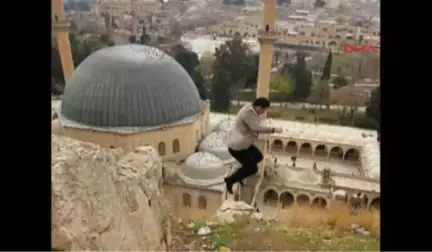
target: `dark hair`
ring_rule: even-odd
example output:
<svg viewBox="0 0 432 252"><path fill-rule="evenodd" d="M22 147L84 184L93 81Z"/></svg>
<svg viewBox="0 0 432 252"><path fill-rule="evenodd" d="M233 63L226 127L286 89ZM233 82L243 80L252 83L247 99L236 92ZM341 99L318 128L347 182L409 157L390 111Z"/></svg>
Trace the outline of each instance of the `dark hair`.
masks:
<svg viewBox="0 0 432 252"><path fill-rule="evenodd" d="M256 101L253 102L253 106L259 106L265 108L271 107L270 106L270 102L267 98L263 97L260 97L254 100Z"/></svg>

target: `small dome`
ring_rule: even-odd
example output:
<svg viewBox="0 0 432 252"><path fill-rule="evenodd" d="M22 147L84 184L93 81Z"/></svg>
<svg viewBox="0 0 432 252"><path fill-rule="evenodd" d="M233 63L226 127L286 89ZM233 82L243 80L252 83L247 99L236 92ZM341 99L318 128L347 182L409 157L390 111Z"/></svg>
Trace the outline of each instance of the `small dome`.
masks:
<svg viewBox="0 0 432 252"><path fill-rule="evenodd" d="M206 152L197 152L189 156L183 164L180 171L183 175L189 178L197 180L209 180L216 179L225 175L228 171L227 167L225 167L222 161L217 157L210 153Z"/></svg>
<svg viewBox="0 0 432 252"><path fill-rule="evenodd" d="M234 125L234 121L233 119L228 117L228 118L221 120L216 126L214 130L214 131L219 132L229 132L233 125Z"/></svg>
<svg viewBox="0 0 432 252"><path fill-rule="evenodd" d="M199 148L200 151L208 152L216 156L222 160L223 161L233 160L233 158L229 152L227 143L228 133L226 132L212 132L200 143Z"/></svg>
<svg viewBox="0 0 432 252"><path fill-rule="evenodd" d="M119 45L98 50L85 59L75 70L65 89L61 107L61 114L64 118L65 126L74 127L82 127L112 131L130 131L135 132L157 127L186 123L190 121L200 113L200 99L196 86L185 70L171 57L159 49L141 45Z"/></svg>

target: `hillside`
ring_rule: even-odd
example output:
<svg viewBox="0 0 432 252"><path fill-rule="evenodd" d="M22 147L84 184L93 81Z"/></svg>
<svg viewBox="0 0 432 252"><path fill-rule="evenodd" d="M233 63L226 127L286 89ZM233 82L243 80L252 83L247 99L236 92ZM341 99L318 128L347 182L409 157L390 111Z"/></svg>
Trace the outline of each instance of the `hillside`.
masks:
<svg viewBox="0 0 432 252"><path fill-rule="evenodd" d="M340 208L331 212L299 207L288 211L280 211L278 221L251 220L247 218L238 218L236 222L231 224L218 224L211 222L194 222L178 219L173 220L173 226L172 231L173 239L171 251L212 251L216 250L223 251L380 251L379 213L367 211L354 215ZM363 233L357 233L352 230L352 224L362 225L369 232ZM208 226L213 233L206 235L198 235L199 230ZM285 219L281 216L290 217Z"/></svg>

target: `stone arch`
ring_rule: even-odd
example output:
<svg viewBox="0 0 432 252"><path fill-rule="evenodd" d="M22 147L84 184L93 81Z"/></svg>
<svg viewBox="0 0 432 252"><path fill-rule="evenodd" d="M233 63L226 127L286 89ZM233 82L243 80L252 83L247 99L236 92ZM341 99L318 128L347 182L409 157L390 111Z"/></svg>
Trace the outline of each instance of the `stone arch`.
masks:
<svg viewBox="0 0 432 252"><path fill-rule="evenodd" d="M362 193L355 193L350 199L350 206L354 208L355 209L364 208L366 205L367 207L368 200L367 196Z"/></svg>
<svg viewBox="0 0 432 252"><path fill-rule="evenodd" d="M198 199L198 207L201 209L206 209L207 207L207 200L205 196L199 196Z"/></svg>
<svg viewBox="0 0 432 252"><path fill-rule="evenodd" d="M331 47L337 46L337 42L335 41L330 41L328 44L328 46L333 46Z"/></svg>
<svg viewBox="0 0 432 252"><path fill-rule="evenodd" d="M335 146L331 148L329 154L330 159L342 159L344 154L343 155L343 151L342 148L338 146Z"/></svg>
<svg viewBox="0 0 432 252"><path fill-rule="evenodd" d="M180 144L178 139L174 139L172 143L172 145L173 153L177 153L180 152Z"/></svg>
<svg viewBox="0 0 432 252"><path fill-rule="evenodd" d="M183 193L182 198L183 206L185 207L189 207L190 209L191 205L191 195L188 193Z"/></svg>
<svg viewBox="0 0 432 252"><path fill-rule="evenodd" d="M298 205L309 205L310 203L310 199L308 195L304 194L301 194L297 196L296 199Z"/></svg>
<svg viewBox="0 0 432 252"><path fill-rule="evenodd" d="M289 192L283 192L280 196L279 200L281 204L281 207L284 208L288 207L294 204L295 199L293 194Z"/></svg>
<svg viewBox="0 0 432 252"><path fill-rule="evenodd" d="M285 152L291 153L297 155L298 147L297 143L294 141L289 141L286 146L285 150L287 151Z"/></svg>
<svg viewBox="0 0 432 252"><path fill-rule="evenodd" d="M346 203L348 202L348 195L346 191L341 189L337 190L333 192L333 196L334 200L338 201L342 201Z"/></svg>
<svg viewBox="0 0 432 252"><path fill-rule="evenodd" d="M283 144L282 140L278 139L275 139L272 144L271 146L271 150L274 151L279 151L283 150L284 146L283 148Z"/></svg>
<svg viewBox="0 0 432 252"><path fill-rule="evenodd" d="M327 157L327 153L328 153L327 147L323 144L318 144L320 145L317 145L314 152L314 156L319 157Z"/></svg>
<svg viewBox="0 0 432 252"><path fill-rule="evenodd" d="M306 142L306 143L301 144L299 151L300 156L301 154L308 155L312 155L312 145L310 143Z"/></svg>
<svg viewBox="0 0 432 252"><path fill-rule="evenodd" d="M360 156L360 152L356 149L355 148L351 148L347 150L344 155L344 160L358 161Z"/></svg>
<svg viewBox="0 0 432 252"><path fill-rule="evenodd" d="M313 199L312 203L312 207L319 208L325 208L327 205L327 200L322 197L317 197Z"/></svg>
<svg viewBox="0 0 432 252"><path fill-rule="evenodd" d="M160 156L164 156L166 153L165 144L164 142L160 142L158 145L158 151L160 155Z"/></svg>
<svg viewBox="0 0 432 252"><path fill-rule="evenodd" d="M370 204L371 209L380 210L380 197L376 197L378 198L373 199Z"/></svg>
<svg viewBox="0 0 432 252"><path fill-rule="evenodd" d="M268 189L264 194L263 199L264 204L270 205L276 207L277 205L278 197L278 193L274 190L272 189Z"/></svg>
<svg viewBox="0 0 432 252"><path fill-rule="evenodd" d="M265 31L268 32L269 32L269 27L268 23L265 27Z"/></svg>

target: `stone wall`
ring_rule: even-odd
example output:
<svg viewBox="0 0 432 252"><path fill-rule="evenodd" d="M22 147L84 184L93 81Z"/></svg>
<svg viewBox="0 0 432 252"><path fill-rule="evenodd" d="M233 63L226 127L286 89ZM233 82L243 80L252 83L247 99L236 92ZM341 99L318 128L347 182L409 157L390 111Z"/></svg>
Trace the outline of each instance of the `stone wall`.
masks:
<svg viewBox="0 0 432 252"><path fill-rule="evenodd" d="M165 250L170 241L170 222L168 205L163 199L161 159L152 147L140 147L134 152L125 154L121 149L107 150L97 145L60 136L52 135L52 247L58 250L76 251L80 250L123 251Z"/></svg>

